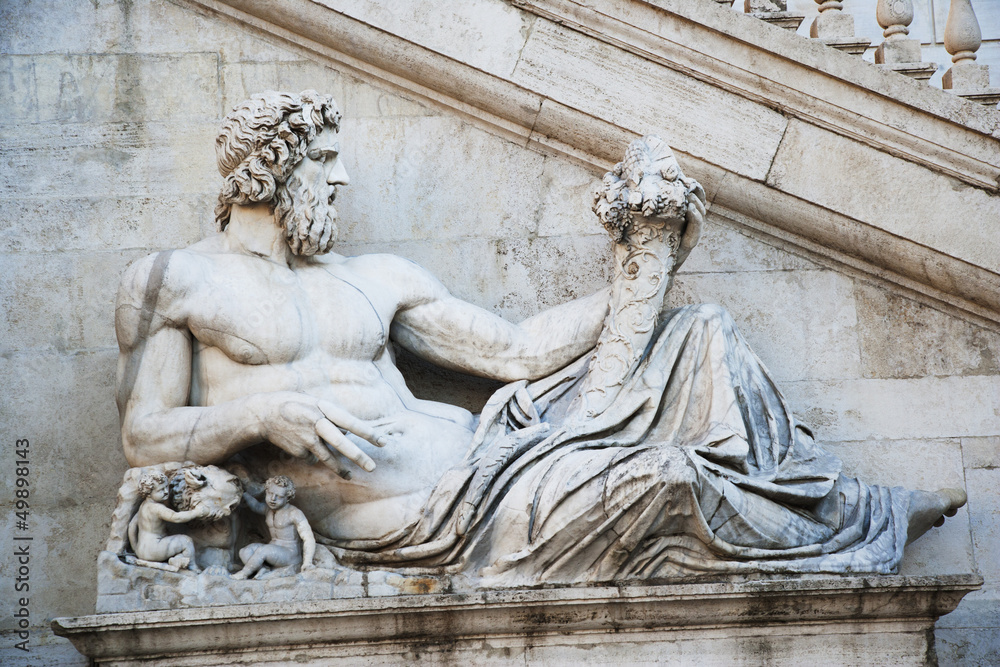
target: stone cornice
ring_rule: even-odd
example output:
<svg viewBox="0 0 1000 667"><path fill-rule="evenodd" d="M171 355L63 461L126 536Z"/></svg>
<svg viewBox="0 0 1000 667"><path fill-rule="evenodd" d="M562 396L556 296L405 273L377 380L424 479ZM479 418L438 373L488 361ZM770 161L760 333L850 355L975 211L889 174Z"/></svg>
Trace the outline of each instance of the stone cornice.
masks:
<svg viewBox="0 0 1000 667"><path fill-rule="evenodd" d="M675 0L615 0L584 4L576 0L510 0L514 5L606 43L745 98L832 131L995 192L1000 188L1000 143L983 141L984 134L1000 140L1000 113L896 73L877 68L857 58L715 4Z"/></svg>
<svg viewBox="0 0 1000 667"><path fill-rule="evenodd" d="M625 641L628 633L702 631L708 639L714 631L763 633L768 628L780 628L783 635L821 635L832 628L863 627L859 632L894 634L927 634L938 617L953 610L965 594L983 585L979 575L948 575L932 577L874 576L749 580L738 577L705 582L482 591L461 594L432 594L224 606L58 618L51 623L56 634L69 638L80 651L100 663L138 664L147 660L154 664L250 664L326 648L396 644L406 649L424 642L453 643L471 639L493 641L516 637L530 645L550 636L572 636L582 642L589 636L610 635L606 641Z"/></svg>
<svg viewBox="0 0 1000 667"><path fill-rule="evenodd" d="M1000 324L1000 114L711 3L686 0L607 0L595 8L570 0L511 0L535 19L529 32L507 36L522 47L513 68L473 66L443 47L430 48L420 25L401 36L311 0L188 0L297 45L314 55L415 94L530 148L572 156L601 171L612 165L628 141L645 132L659 132L672 143L685 171L706 185L715 212L863 272L891 281L992 322ZM844 147L854 161L843 160L826 146Z"/></svg>

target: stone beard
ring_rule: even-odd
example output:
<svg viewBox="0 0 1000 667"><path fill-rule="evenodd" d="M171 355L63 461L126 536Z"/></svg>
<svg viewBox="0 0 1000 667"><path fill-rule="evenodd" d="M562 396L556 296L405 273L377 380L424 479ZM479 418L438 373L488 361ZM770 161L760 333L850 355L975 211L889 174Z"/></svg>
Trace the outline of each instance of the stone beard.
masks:
<svg viewBox="0 0 1000 667"><path fill-rule="evenodd" d="M319 187L303 180L292 174L283 186L279 186L276 196L275 213L276 223L284 229L285 236L292 252L300 256L309 256L328 253L332 248L338 236L337 211L333 205L336 195L336 187L327 185L328 193L321 192Z"/></svg>

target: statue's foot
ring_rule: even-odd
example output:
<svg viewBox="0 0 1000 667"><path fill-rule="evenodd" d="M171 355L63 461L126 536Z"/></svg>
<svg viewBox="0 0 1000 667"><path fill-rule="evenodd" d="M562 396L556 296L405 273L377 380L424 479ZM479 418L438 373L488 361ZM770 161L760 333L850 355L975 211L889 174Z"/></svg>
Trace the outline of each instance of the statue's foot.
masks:
<svg viewBox="0 0 1000 667"><path fill-rule="evenodd" d="M175 567L179 569L185 569L190 564L190 560L188 557L181 554L179 554L172 557L167 561L170 566Z"/></svg>
<svg viewBox="0 0 1000 667"><path fill-rule="evenodd" d="M959 508L965 505L967 501L967 494L963 490L955 488L945 488L936 492L920 491L911 491L908 515L908 525L907 544L912 542L933 527L938 527L944 524L945 517L954 516Z"/></svg>
<svg viewBox="0 0 1000 667"><path fill-rule="evenodd" d="M231 578L235 580L243 580L247 578L247 575L245 571L241 570L241 571L231 575Z"/></svg>

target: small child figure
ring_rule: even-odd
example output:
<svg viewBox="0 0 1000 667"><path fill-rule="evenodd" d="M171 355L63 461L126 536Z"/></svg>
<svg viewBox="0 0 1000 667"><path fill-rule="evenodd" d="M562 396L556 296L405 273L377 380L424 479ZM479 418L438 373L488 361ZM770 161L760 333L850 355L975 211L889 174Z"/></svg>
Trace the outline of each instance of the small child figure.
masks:
<svg viewBox="0 0 1000 667"><path fill-rule="evenodd" d="M182 512L175 512L164 504L169 496L167 476L163 472L153 471L142 476L138 485L139 494L144 500L129 525L129 537L133 550L138 558L151 563L167 562L170 566L180 569L187 568L197 573L201 571L196 562L194 542L188 535L167 535L167 523L185 523L195 519L206 518L211 514L209 507L201 506Z"/></svg>
<svg viewBox="0 0 1000 667"><path fill-rule="evenodd" d="M271 538L270 544L253 543L241 549L239 555L245 566L241 571L233 575L233 579L244 579L256 576L264 565L274 568L301 566L301 570L314 569L313 561L316 545L313 533L303 512L289 503L295 494L294 483L284 475L270 478L266 481L265 500L266 506L248 493L244 492L243 499L254 512L265 515Z"/></svg>

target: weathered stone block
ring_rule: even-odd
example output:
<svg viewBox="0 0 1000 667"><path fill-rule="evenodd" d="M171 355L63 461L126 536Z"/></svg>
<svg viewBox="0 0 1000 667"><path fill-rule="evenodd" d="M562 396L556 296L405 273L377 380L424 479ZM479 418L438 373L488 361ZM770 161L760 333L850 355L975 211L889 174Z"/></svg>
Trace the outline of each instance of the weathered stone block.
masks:
<svg viewBox="0 0 1000 667"><path fill-rule="evenodd" d="M752 347L778 382L808 379L831 379L857 376L859 368L856 327L857 322L850 278L831 271L820 270L804 271L766 271L731 273L682 274L677 277L673 290L667 297L667 305L674 306L690 303L716 303L727 309Z"/></svg>
<svg viewBox="0 0 1000 667"><path fill-rule="evenodd" d="M753 235L753 231L740 226L724 218L710 214L698 244L678 272L679 276L697 273L728 273L770 271L814 270L822 267L805 257L795 254L791 249L774 245Z"/></svg>
<svg viewBox="0 0 1000 667"><path fill-rule="evenodd" d="M963 63L954 65L945 72L942 78L942 87L947 90L952 90L957 93L974 92L989 88L990 84L989 66L972 63Z"/></svg>
<svg viewBox="0 0 1000 667"><path fill-rule="evenodd" d="M855 288L858 322L858 332L863 376L871 378L916 378L928 376L972 375L1000 375L1000 334L934 309L880 287L858 281Z"/></svg>
<svg viewBox="0 0 1000 667"><path fill-rule="evenodd" d="M922 58L921 45L919 41L912 39L895 39L882 42L875 50L875 62L879 64L912 63L921 62Z"/></svg>
<svg viewBox="0 0 1000 667"><path fill-rule="evenodd" d="M0 303L4 303L4 311L0 318L0 330L4 335L4 348L9 351L24 350L83 348L112 348L117 345L114 333L114 302L120 275L131 261L146 254L144 250L118 252L107 252L80 257L72 254L45 255L47 261L39 263L39 256L30 254L0 254Z"/></svg>
<svg viewBox="0 0 1000 667"><path fill-rule="evenodd" d="M542 89L556 101L597 116L611 119L616 124L641 134L658 133L677 151L699 157L715 164L731 164L738 173L758 179L765 177L785 127L785 118L779 113L631 54L614 53L612 47L538 18L512 77L516 83L531 89ZM652 80L656 80L655 94L638 96L633 93ZM664 108L671 108L670 126L664 126ZM747 132L752 132L754 141L746 141ZM629 99L629 105L622 105L616 100Z"/></svg>
<svg viewBox="0 0 1000 667"><path fill-rule="evenodd" d="M1000 470L1000 436L962 438L962 447L964 466L969 469Z"/></svg>
<svg viewBox="0 0 1000 667"><path fill-rule="evenodd" d="M969 498L969 511L976 562L979 570L989 581L985 592L996 598L1000 598L1000 468L978 468L966 470Z"/></svg>
<svg viewBox="0 0 1000 667"><path fill-rule="evenodd" d="M825 441L841 441L879 439L911 439L965 437L1000 432L1000 385L994 376L970 376L966 377L930 377L906 380L857 380L786 382L781 386L794 413L815 429L818 438Z"/></svg>
<svg viewBox="0 0 1000 667"><path fill-rule="evenodd" d="M439 112L415 99L410 99L402 94L344 74L341 81L340 97L335 98L345 118L357 118L409 116L428 116L439 115Z"/></svg>
<svg viewBox="0 0 1000 667"><path fill-rule="evenodd" d="M347 0L324 0L323 4L369 24L424 45L458 60L488 72L508 74L513 70L534 19L506 3L493 0L420 0L402 4L358 3Z"/></svg>
<svg viewBox="0 0 1000 667"><path fill-rule="evenodd" d="M18 399L0 402L0 420L5 438L12 442L17 438L29 438L33 449L32 481L40 492L32 495L38 507L52 510L54 519L61 516L57 507L85 507L97 522L103 523L110 517L106 508L114 506L115 491L127 466L118 443L120 436L114 399L114 378L117 350L104 350L97 352L79 352L71 354L28 352L0 356L0 382L9 396ZM13 498L13 475L0 476L0 487L8 498ZM71 524L59 520L57 524L71 531ZM105 535L91 544L95 547L105 539Z"/></svg>
<svg viewBox="0 0 1000 667"><path fill-rule="evenodd" d="M827 11L818 15L810 26L810 37L818 39L827 39L831 40L850 39L855 37L855 27L853 15L842 11Z"/></svg>
<svg viewBox="0 0 1000 667"><path fill-rule="evenodd" d="M595 191L601 181L602 174L561 158L546 157L543 164L540 182L541 202L536 233L540 237L571 235L600 235L606 233L592 209Z"/></svg>
<svg viewBox="0 0 1000 667"><path fill-rule="evenodd" d="M197 195L156 197L119 197L17 198L0 200L0 251L54 252L59 251L98 251L125 248L146 248L151 250L189 245L216 230L212 209L215 203L215 195Z"/></svg>
<svg viewBox="0 0 1000 667"><path fill-rule="evenodd" d="M37 125L29 135L11 127L0 127L0 158L6 165L0 176L0 197L28 197L32 196L77 197L83 194L91 197L146 196L217 193L221 180L215 167L214 142L218 129L217 122L198 123L127 123L52 125Z"/></svg>
<svg viewBox="0 0 1000 667"><path fill-rule="evenodd" d="M335 70L312 61L304 60L286 61L288 60L268 62L236 62L223 64L220 73L222 84L222 114L228 113L233 107L254 94L267 90L293 91L297 93L303 90L314 89L333 96L339 102L341 96L343 75Z"/></svg>
<svg viewBox="0 0 1000 667"><path fill-rule="evenodd" d="M146 55L132 54L3 56L0 60L0 79L6 84L3 93L24 98L1 122L7 125L17 123L154 121L163 120L213 120L218 118L218 55L213 53L193 53L176 55Z"/></svg>
<svg viewBox="0 0 1000 667"><path fill-rule="evenodd" d="M464 237L521 238L532 236L537 228L542 192L543 156L524 150L512 142L470 127L454 117L424 117L416 118L345 118L341 155L351 176L351 184L340 191L337 201L345 239L369 242L411 240L439 240ZM491 165L489 178L480 177L484 159ZM428 173L449 174L443 180L426 178Z"/></svg>
<svg viewBox="0 0 1000 667"><path fill-rule="evenodd" d="M913 163L898 162L887 154L803 122L791 121L767 179L768 185L823 205L861 221L867 221L904 238L936 248L953 256L1000 272L1000 235L995 234L993 221L1000 218L1000 198ZM976 233L962 239L951 233L941 220L961 220L963 225L975 229ZM864 197L843 197L842 190L833 188L834 183L858 192L878 194ZM837 155L842 167L834 177L830 172L829 155Z"/></svg>

